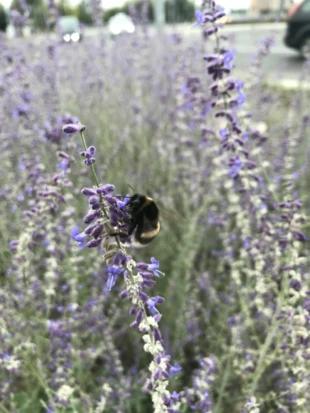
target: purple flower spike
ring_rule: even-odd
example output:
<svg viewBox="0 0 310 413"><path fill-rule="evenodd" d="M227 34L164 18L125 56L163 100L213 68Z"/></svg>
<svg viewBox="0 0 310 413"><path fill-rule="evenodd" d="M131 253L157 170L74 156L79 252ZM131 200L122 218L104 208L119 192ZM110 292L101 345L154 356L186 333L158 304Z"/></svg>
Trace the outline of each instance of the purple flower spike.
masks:
<svg viewBox="0 0 310 413"><path fill-rule="evenodd" d="M75 123L77 124L68 124L64 126L63 127L62 129L64 133L69 134L73 134L84 131L86 128L86 126L79 123Z"/></svg>

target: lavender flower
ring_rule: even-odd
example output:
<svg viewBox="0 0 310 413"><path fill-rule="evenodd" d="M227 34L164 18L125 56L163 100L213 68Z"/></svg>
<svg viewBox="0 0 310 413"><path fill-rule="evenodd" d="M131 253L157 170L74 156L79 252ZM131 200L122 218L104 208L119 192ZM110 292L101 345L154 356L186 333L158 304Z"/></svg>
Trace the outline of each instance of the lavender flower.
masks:
<svg viewBox="0 0 310 413"><path fill-rule="evenodd" d="M115 188L111 185L100 185L93 164L90 164L95 184L94 188L84 188L82 192L88 199L89 205L97 205L94 212L90 211L84 219L84 223L91 223L90 235L93 235L100 224L100 233L104 233L105 239L98 237L86 244L88 247L102 244L104 251L103 259L107 264L107 270L108 274L107 287L109 291L115 286L118 276L123 273L126 289L122 291L121 298L129 300L135 310L135 321L130 325L138 329L143 333L144 351L151 354L155 360L150 363L151 378L147 381L146 388L151 394L155 412L172 411L176 398L171 398L167 387L169 377L175 374L181 369L179 365L171 366L170 357L164 350L158 324L161 316L158 310L155 306L163 303L164 299L159 296L151 298L143 289L144 285L151 287L156 283L151 279L153 275L159 277L159 261L152 257L151 264L142 263L136 264L132 257L128 255L119 238L118 233L115 229L118 225L122 226L122 210L118 208L119 203L117 198L113 197L111 193ZM94 146L87 148L83 132L81 129L81 138L85 151L80 154L85 157L87 152L92 156L95 152ZM73 235L78 242L84 241L84 234ZM137 271L135 267L148 270L151 272ZM146 309L146 305L152 315L148 316ZM113 221L110 219L114 215ZM111 266L110 262L115 262Z"/></svg>

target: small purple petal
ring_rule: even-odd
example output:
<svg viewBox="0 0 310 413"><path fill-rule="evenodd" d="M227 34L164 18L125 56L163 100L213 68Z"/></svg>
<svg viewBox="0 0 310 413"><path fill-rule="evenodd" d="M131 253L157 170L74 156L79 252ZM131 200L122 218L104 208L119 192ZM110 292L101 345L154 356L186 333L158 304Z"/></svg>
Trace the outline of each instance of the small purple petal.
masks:
<svg viewBox="0 0 310 413"><path fill-rule="evenodd" d="M182 368L181 367L178 363L175 363L170 369L169 374L170 378L172 377L180 371L181 371Z"/></svg>

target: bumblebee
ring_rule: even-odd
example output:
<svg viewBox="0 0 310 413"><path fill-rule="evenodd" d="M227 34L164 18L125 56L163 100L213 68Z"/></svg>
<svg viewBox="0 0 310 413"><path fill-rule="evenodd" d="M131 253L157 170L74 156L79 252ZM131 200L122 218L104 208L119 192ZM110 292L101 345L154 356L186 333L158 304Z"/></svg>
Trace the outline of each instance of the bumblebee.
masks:
<svg viewBox="0 0 310 413"><path fill-rule="evenodd" d="M130 199L126 207L126 211L129 216L128 233L129 237L135 230L134 238L138 243L142 245L146 245L153 241L157 235L160 229L159 216L159 209L153 199L145 195L135 193Z"/></svg>

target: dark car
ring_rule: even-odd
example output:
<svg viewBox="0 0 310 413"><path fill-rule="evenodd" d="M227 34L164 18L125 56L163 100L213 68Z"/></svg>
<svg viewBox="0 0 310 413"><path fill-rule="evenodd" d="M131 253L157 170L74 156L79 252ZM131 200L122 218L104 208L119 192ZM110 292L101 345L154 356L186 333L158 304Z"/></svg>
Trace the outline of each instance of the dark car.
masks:
<svg viewBox="0 0 310 413"><path fill-rule="evenodd" d="M80 23L78 19L74 16L63 16L65 17L60 17L60 18L57 25L57 30L62 40L63 41L67 43L70 42L77 42L81 41L83 36Z"/></svg>
<svg viewBox="0 0 310 413"><path fill-rule="evenodd" d="M287 30L284 41L287 46L294 49L299 50L301 54L304 58L309 59L310 57L310 0L305 0L300 2L293 5L290 9L288 13L287 20Z"/></svg>

